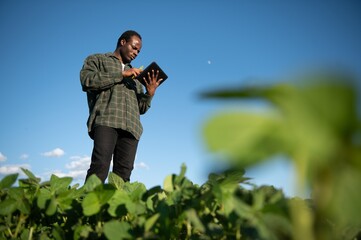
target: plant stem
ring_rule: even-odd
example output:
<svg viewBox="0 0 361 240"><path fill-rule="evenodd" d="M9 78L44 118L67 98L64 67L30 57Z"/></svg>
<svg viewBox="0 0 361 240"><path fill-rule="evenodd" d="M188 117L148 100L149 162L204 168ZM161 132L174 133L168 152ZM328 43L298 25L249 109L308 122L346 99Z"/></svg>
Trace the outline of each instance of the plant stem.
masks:
<svg viewBox="0 0 361 240"><path fill-rule="evenodd" d="M19 219L15 232L14 236L12 237L16 238L18 236L21 226L27 217L28 216L24 216L23 213L21 213Z"/></svg>
<svg viewBox="0 0 361 240"><path fill-rule="evenodd" d="M12 233L10 228L8 227L7 229L9 233L9 235L12 237L10 238L14 238L13 234Z"/></svg>
<svg viewBox="0 0 361 240"><path fill-rule="evenodd" d="M33 229L35 228L31 227L30 230L28 238L28 240L32 240Z"/></svg>

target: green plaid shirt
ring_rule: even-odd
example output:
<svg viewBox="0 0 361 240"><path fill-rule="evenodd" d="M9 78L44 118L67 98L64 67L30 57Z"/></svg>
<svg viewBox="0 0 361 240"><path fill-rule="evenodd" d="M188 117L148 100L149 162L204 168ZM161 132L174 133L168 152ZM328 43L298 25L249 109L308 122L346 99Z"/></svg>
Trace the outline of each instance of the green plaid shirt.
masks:
<svg viewBox="0 0 361 240"><path fill-rule="evenodd" d="M122 129L131 133L135 138L139 140L143 130L140 120L140 114L144 114L150 107L152 97L144 93L143 86L139 81L128 78L123 78L122 73L122 65L118 58L112 53L96 54L87 57L80 72L80 79L83 91L87 92L87 96L89 109L89 117L87 123L89 135L92 136L92 130L95 126L99 125ZM129 65L125 65L125 70L132 67Z"/></svg>

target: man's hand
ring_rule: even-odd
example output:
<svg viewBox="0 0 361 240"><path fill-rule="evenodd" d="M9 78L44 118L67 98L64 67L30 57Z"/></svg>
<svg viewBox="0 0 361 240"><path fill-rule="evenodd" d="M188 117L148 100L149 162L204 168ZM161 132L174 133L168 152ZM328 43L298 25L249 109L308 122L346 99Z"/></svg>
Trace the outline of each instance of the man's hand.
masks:
<svg viewBox="0 0 361 240"><path fill-rule="evenodd" d="M159 71L158 71L155 73L153 69L150 74L148 71L148 75L146 79L146 77L143 77L143 79L146 85L147 92L150 96L154 96L156 90L159 85L163 80L164 79L158 79Z"/></svg>
<svg viewBox="0 0 361 240"><path fill-rule="evenodd" d="M128 69L122 72L123 77L127 78L129 77L133 77L133 78L139 75L142 71L141 69L135 68L132 68Z"/></svg>

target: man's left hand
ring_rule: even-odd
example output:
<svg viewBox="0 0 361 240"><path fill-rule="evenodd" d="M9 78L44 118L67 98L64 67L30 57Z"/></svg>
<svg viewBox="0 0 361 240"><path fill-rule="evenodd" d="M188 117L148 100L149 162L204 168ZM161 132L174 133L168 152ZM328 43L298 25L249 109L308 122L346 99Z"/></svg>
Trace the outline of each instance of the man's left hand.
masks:
<svg viewBox="0 0 361 240"><path fill-rule="evenodd" d="M158 71L155 73L153 69L150 74L148 71L148 75L146 79L146 77L143 77L147 91L147 92L150 96L154 96L155 92L157 88L163 80L162 78L160 79L158 79L159 73L159 71Z"/></svg>

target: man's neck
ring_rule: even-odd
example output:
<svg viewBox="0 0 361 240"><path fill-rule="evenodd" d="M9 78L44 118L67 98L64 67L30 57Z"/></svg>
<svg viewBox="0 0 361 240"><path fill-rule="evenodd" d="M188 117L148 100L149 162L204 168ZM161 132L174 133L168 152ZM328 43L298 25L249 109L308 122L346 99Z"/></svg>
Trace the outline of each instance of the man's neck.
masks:
<svg viewBox="0 0 361 240"><path fill-rule="evenodd" d="M118 58L121 63L123 63L122 58L118 51L116 49L113 54L114 54L114 56Z"/></svg>

